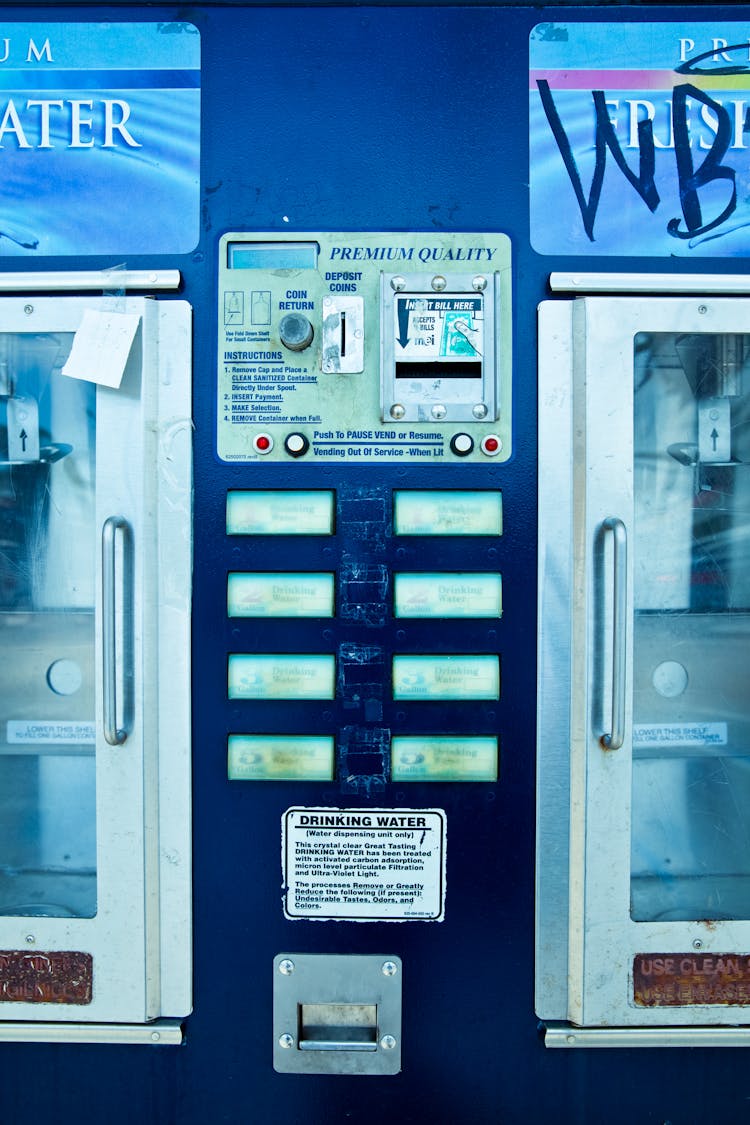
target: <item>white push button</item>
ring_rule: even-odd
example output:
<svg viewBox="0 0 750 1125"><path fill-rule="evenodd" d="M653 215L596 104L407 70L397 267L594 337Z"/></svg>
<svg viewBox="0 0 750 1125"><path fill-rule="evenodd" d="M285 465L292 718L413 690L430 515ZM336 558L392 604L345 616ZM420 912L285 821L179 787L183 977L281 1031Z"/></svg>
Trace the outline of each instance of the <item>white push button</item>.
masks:
<svg viewBox="0 0 750 1125"><path fill-rule="evenodd" d="M450 442L451 451L456 455L461 457L469 455L472 451L474 447L474 440L468 433L458 433L453 436Z"/></svg>
<svg viewBox="0 0 750 1125"><path fill-rule="evenodd" d="M289 455L296 458L304 455L309 449L309 441L305 435L301 433L295 432L290 434L286 437L284 445L286 450Z"/></svg>

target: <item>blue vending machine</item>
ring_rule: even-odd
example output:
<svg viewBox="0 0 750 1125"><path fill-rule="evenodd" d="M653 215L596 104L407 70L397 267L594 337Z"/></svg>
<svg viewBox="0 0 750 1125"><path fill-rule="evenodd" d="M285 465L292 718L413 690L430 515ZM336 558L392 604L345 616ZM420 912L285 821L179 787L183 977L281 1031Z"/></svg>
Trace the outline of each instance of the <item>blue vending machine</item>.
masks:
<svg viewBox="0 0 750 1125"><path fill-rule="evenodd" d="M745 1054L750 1045L750 6L529 3L122 3L3 6L0 10L0 1082L1 1122L127 1125L418 1123L485 1125L538 1122L697 1125L748 1121Z"/></svg>

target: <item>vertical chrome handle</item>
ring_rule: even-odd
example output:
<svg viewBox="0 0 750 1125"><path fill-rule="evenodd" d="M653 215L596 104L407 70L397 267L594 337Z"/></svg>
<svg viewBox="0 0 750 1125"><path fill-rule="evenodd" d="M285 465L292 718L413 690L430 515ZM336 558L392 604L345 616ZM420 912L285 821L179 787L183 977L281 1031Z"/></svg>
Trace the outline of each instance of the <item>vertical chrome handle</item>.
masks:
<svg viewBox="0 0 750 1125"><path fill-rule="evenodd" d="M611 732L602 734L600 741L606 750L616 750L623 746L626 708L627 608L627 532L624 522L616 517L608 517L602 523L602 532L612 532L614 549L613 562L613 598Z"/></svg>
<svg viewBox="0 0 750 1125"><path fill-rule="evenodd" d="M128 603L126 589L128 573L129 549L133 535L129 523L122 516L112 516L105 520L102 530L102 627L103 691L103 731L106 741L111 745L123 745L129 734L125 718L120 728L117 723L117 598L116 543L117 532L121 533L123 541L123 563L122 572L123 608L127 613ZM128 713L123 700L123 715Z"/></svg>

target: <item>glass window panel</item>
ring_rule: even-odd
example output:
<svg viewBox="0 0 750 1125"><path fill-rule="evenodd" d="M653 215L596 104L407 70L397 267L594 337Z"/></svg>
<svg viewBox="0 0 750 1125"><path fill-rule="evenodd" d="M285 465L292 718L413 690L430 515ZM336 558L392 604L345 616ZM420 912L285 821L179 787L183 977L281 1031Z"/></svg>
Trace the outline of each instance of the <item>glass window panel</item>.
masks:
<svg viewBox="0 0 750 1125"><path fill-rule="evenodd" d="M634 476L635 497L634 556L634 741L631 866L632 915L635 920L694 920L750 917L750 827L743 812L750 798L750 724L747 671L750 630L750 336L742 334L641 334L635 339Z"/></svg>
<svg viewBox="0 0 750 1125"><path fill-rule="evenodd" d="M96 913L95 738L94 732L95 446L96 391L93 385L60 374L72 344L73 334L0 334L0 705L0 915L91 917Z"/></svg>

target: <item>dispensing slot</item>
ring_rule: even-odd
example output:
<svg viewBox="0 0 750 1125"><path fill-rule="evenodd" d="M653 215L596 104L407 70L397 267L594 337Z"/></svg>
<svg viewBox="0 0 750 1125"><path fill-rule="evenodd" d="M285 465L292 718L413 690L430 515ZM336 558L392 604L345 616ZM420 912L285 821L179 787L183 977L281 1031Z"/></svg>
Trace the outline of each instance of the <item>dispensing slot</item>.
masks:
<svg viewBox="0 0 750 1125"><path fill-rule="evenodd" d="M351 1050L358 1051L377 1051L377 1004L298 1004L299 1024L298 1045L300 1050L335 1051Z"/></svg>

